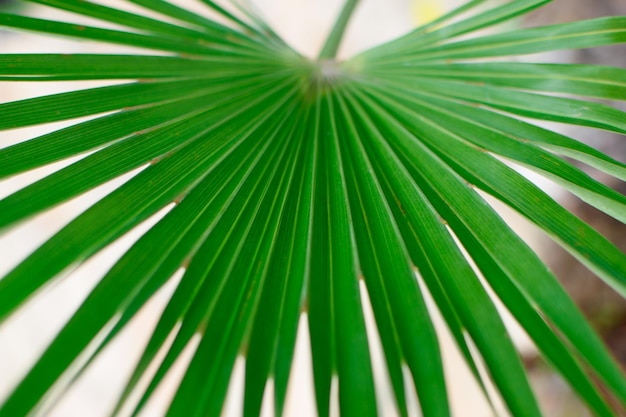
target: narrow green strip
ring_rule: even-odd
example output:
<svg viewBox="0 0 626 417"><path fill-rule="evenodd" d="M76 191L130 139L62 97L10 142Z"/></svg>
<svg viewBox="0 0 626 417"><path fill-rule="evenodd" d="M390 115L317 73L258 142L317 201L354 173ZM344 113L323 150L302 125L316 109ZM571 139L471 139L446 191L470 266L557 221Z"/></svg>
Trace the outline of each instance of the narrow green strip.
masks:
<svg viewBox="0 0 626 417"><path fill-rule="evenodd" d="M359 2L359 0L347 0L321 51L319 55L319 60L331 59L335 58L342 38L350 18Z"/></svg>

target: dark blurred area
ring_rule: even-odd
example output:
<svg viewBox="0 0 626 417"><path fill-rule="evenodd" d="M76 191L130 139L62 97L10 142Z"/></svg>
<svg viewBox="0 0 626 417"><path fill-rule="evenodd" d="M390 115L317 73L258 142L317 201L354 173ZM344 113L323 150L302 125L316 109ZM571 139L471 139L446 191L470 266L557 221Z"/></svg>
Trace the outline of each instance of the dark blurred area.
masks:
<svg viewBox="0 0 626 417"><path fill-rule="evenodd" d="M19 0L0 0L0 12L13 12L23 7L26 2ZM5 32L3 31L0 30L0 32Z"/></svg>

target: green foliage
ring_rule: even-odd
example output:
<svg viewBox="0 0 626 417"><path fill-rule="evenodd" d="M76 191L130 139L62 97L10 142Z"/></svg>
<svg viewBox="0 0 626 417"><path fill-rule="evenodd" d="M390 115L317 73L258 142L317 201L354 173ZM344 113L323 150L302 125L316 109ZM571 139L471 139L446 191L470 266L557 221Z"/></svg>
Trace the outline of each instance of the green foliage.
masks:
<svg viewBox="0 0 626 417"><path fill-rule="evenodd" d="M309 60L290 48L257 16L241 5L230 11L209 0L202 1L228 23L200 16L163 0L129 0L136 5L170 18L173 23L84 1L40 0L36 2L118 25L118 30L12 14L0 14L0 26L143 48L159 54L14 54L0 56L0 81L125 80L121 83L0 104L0 129L13 129L88 116L92 118L0 150L0 178L6 178L77 155L86 156L0 200L1 232L139 167L145 169L75 218L0 280L0 320L6 320L66 271L92 257L162 209L175 203L108 271L0 408L0 417L24 416L58 398L143 306L181 267L185 271L157 324L115 410L129 401L138 414L195 333L202 336L166 416L215 416L221 410L235 360L242 353L246 358L244 414L258 415L267 379L274 378L276 414L282 413L300 314L308 313L318 414L328 416L332 378L337 377L341 414L362 416L378 414L359 282L367 287L400 415L408 415L402 367L408 367L425 417L450 416L439 343L423 296L429 291L473 374L485 390L470 339L512 416L541 416L521 362L486 287L500 299L532 339L545 359L561 374L596 416L614 416L626 403L626 379L603 344L549 270L476 191L488 193L530 220L621 294L626 296L626 255L503 161L513 161L551 179L584 201L623 222L626 218L626 197L597 182L570 161L575 160L626 181L626 165L574 139L533 124L529 119L554 121L626 134L626 114L608 105L571 96L626 100L626 69L593 66L513 62L505 57L563 49L585 48L626 42L626 17L614 17L492 34L473 34L541 6L549 1L518 0L482 10L476 0L402 37L339 63L333 59L346 23L357 2L349 0L318 60ZM138 401L129 395L152 363L157 369Z"/></svg>

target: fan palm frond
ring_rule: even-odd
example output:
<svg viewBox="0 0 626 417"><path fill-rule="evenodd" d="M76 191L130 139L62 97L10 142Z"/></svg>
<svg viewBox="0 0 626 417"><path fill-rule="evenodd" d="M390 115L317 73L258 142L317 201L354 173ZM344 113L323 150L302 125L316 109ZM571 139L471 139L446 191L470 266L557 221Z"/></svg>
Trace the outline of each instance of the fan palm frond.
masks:
<svg viewBox="0 0 626 417"><path fill-rule="evenodd" d="M583 143L534 123L543 120L626 133L626 113L595 99L626 100L626 68L520 62L509 57L563 49L585 48L626 42L626 17L613 17L498 33L476 33L543 6L548 0L516 0L481 10L482 1L473 1L401 37L340 62L335 57L341 37L357 1L348 1L318 59L310 60L292 49L246 4L229 7L205 0L201 1L220 18L197 14L165 0L128 0L142 12L131 12L88 1L34 0L41 4L74 13L76 20L56 21L15 14L0 14L0 25L8 28L141 48L136 54L8 54L0 56L0 81L112 80L117 83L0 104L0 129L7 130L82 118L61 129L0 149L0 178L7 178L75 156L82 157L0 200L0 231L5 231L137 168L140 172L81 213L0 279L0 321L7 320L46 288L156 214L167 212L108 270L0 408L0 417L14 417L47 410L125 327L135 315L178 271L183 271L112 414L129 407L138 415L194 336L200 338L165 416L216 416L222 409L234 363L240 354L246 357L244 415L258 415L268 378L274 378L275 414L282 414L300 315L307 312L318 415L329 415L332 380L337 380L341 415L377 415L376 399L362 295L364 285L370 300L399 414L408 415L403 368L409 368L424 417L451 415L438 340L425 298L431 295L468 366L486 394L486 379L492 380L512 416L541 416L521 361L492 298L498 298L530 336L540 352L597 416L615 416L626 403L626 379L607 349L544 263L483 198L488 193L531 221L622 295L626 295L626 255L512 167L512 161L550 179L581 199L622 222L626 221L626 197L592 178L571 161L576 161L626 181L626 165ZM101 26L82 24L81 16L107 23ZM140 380L148 381L135 397Z"/></svg>

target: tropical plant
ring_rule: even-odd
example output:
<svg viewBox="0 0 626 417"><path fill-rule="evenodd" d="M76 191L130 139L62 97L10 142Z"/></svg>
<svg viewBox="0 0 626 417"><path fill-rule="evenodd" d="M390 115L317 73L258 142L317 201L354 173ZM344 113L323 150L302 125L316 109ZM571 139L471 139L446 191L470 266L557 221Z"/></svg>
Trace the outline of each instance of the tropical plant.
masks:
<svg viewBox="0 0 626 417"><path fill-rule="evenodd" d="M131 247L104 276L0 408L0 417L14 417L46 412L156 292L180 270L184 270L113 413L126 403L142 377L150 381L132 406L138 414L194 335L202 336L166 414L170 416L214 416L220 413L236 357L246 357L244 413L257 416L268 377L274 379L275 413L282 413L300 314L307 312L318 414L328 416L331 382L336 377L341 415L377 415L376 399L360 287L367 287L399 415L407 415L403 366L410 371L424 417L450 415L439 344L423 295L429 292L480 387L490 378L513 416L541 416L521 361L489 293L498 298L530 336L545 359L558 371L596 416L614 416L626 405L626 379L601 341L547 267L482 197L489 193L530 220L622 295L626 294L626 255L521 175L509 164L524 166L552 180L581 199L624 223L626 219L626 197L591 178L571 161L577 161L625 181L626 165L582 143L531 122L545 120L626 133L626 114L594 99L625 100L626 70L612 67L517 62L511 56L626 42L626 17L613 17L491 34L479 32L537 8L549 0L514 0L485 9L475 0L397 39L340 62L333 57L357 0L347 1L317 60L309 60L292 49L248 6L201 2L222 18L208 18L164 0L127 0L150 13L130 12L87 1L34 0L39 3L116 25L119 29L0 13L0 26L143 48L156 54L10 54L0 56L1 81L122 80L126 82L0 104L0 128L5 130L90 116L94 117L0 150L0 178L6 178L78 155L85 156L0 200L0 230L9 228L141 166L143 170L72 220L0 280L0 320L6 320L69 269L85 261L167 206L170 210Z"/></svg>

